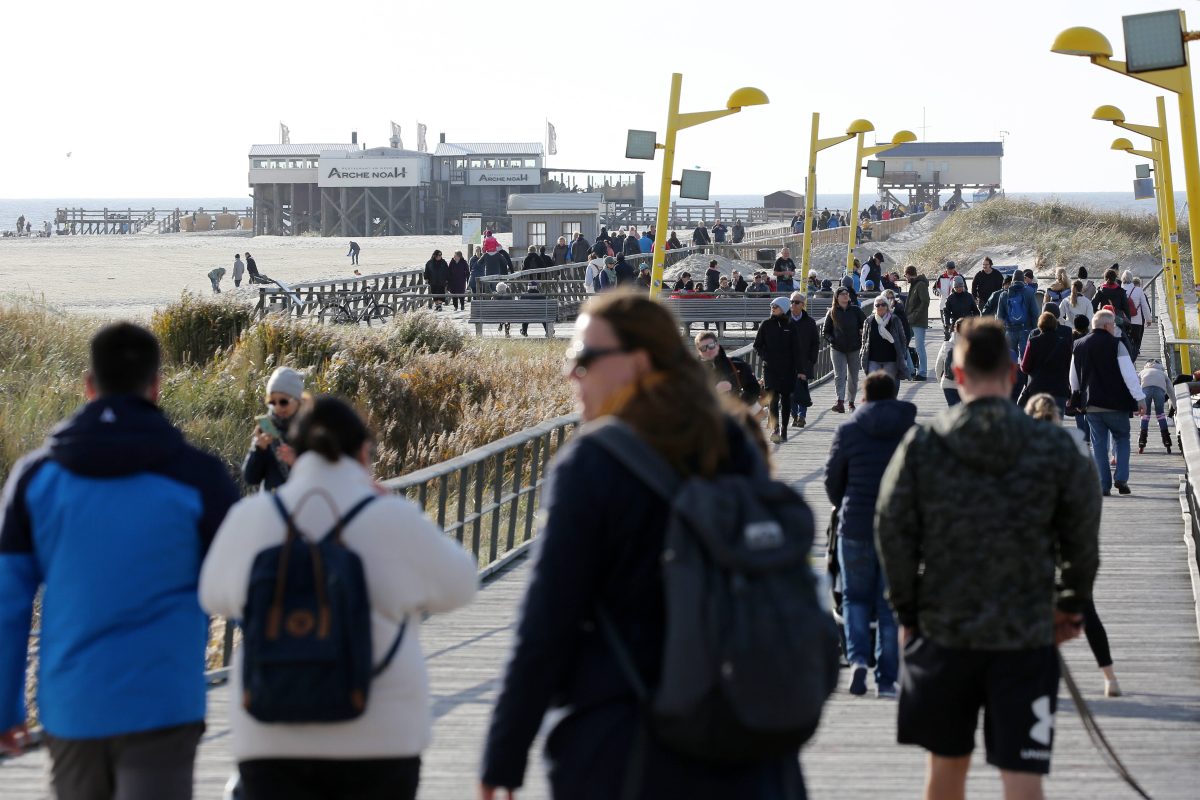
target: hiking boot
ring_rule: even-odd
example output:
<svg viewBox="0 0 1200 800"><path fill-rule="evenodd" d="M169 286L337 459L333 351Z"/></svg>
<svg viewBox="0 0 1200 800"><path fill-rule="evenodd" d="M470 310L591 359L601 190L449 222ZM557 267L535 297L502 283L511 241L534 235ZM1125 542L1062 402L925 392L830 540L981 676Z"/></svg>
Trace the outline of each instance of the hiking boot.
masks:
<svg viewBox="0 0 1200 800"><path fill-rule="evenodd" d="M877 686L876 693L876 697L880 699L896 699L898 696L898 692L895 684L891 683Z"/></svg>
<svg viewBox="0 0 1200 800"><path fill-rule="evenodd" d="M1144 454L1144 450L1145 446L1144 444L1139 444L1138 449L1137 451L1139 455Z"/></svg>
<svg viewBox="0 0 1200 800"><path fill-rule="evenodd" d="M857 696L862 696L866 694L867 690L867 669L865 666L855 665L852 670L850 682L848 688L849 694Z"/></svg>
<svg viewBox="0 0 1200 800"><path fill-rule="evenodd" d="M781 443L781 438L779 428L775 428L770 437L770 442L776 444Z"/></svg>
<svg viewBox="0 0 1200 800"><path fill-rule="evenodd" d="M843 400L839 399L832 407L832 411L838 413L845 413L845 408Z"/></svg>
<svg viewBox="0 0 1200 800"><path fill-rule="evenodd" d="M801 427L800 418L797 414L793 414L791 418L791 423L792 427Z"/></svg>
<svg viewBox="0 0 1200 800"><path fill-rule="evenodd" d="M803 428L806 426L806 417L797 417L794 423L794 427Z"/></svg>
<svg viewBox="0 0 1200 800"><path fill-rule="evenodd" d="M918 382L924 382L928 380L925 375L915 375L912 380Z"/></svg>
<svg viewBox="0 0 1200 800"><path fill-rule="evenodd" d="M1127 482L1114 481L1114 485L1118 491L1122 495L1126 495L1131 494L1131 490Z"/></svg>
<svg viewBox="0 0 1200 800"><path fill-rule="evenodd" d="M850 412L854 411L856 407L854 402L850 401L848 405L848 408Z"/></svg>

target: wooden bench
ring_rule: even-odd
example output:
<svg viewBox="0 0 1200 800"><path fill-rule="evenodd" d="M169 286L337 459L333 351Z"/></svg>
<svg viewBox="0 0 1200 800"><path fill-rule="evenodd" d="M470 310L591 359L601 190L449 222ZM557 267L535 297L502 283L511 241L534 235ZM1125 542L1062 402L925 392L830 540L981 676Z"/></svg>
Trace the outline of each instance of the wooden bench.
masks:
<svg viewBox="0 0 1200 800"><path fill-rule="evenodd" d="M547 328L547 336L552 337L554 333L554 325L558 318L558 302L555 298L539 299L520 299L516 297L501 298L494 297L485 299L475 299L471 302L469 324L475 324L477 335L483 336L484 325L491 324L506 325L515 324L545 324Z"/></svg>

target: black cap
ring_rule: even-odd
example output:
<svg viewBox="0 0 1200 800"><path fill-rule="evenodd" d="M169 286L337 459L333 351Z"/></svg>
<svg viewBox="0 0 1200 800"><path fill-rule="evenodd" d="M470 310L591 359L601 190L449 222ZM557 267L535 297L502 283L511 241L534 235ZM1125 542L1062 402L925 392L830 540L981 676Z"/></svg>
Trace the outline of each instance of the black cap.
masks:
<svg viewBox="0 0 1200 800"><path fill-rule="evenodd" d="M885 260L885 255L881 252L876 252L873 257L881 261Z"/></svg>
<svg viewBox="0 0 1200 800"><path fill-rule="evenodd" d="M954 261L948 261L946 264L946 269L948 270L952 269L956 269L956 266Z"/></svg>

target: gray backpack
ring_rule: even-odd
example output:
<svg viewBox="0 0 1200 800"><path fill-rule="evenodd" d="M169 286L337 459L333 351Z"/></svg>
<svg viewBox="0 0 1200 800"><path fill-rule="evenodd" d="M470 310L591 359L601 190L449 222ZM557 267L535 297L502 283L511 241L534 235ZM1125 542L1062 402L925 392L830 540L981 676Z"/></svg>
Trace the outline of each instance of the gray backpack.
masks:
<svg viewBox="0 0 1200 800"><path fill-rule="evenodd" d="M605 609L597 610L599 626L645 710L650 733L669 749L702 759L734 763L758 762L794 753L817 729L823 704L834 688L838 671L838 637L832 617L819 601L816 574L810 560L814 536L813 516L802 498L786 484L772 480L762 459L755 452L756 474L683 479L624 422L610 418L589 426L586 433L670 505L662 562L666 623L660 684L647 687Z"/></svg>

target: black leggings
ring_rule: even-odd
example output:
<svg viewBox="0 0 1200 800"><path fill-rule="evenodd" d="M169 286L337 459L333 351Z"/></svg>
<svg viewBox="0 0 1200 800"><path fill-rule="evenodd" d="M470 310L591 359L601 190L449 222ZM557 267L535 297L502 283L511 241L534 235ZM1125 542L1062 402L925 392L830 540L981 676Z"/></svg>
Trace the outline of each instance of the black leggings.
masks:
<svg viewBox="0 0 1200 800"><path fill-rule="evenodd" d="M357 760L315 759L258 759L240 762L238 766L245 800L333 800L344 797L352 797L358 800L412 800L416 797L420 768L420 757Z"/></svg>
<svg viewBox="0 0 1200 800"><path fill-rule="evenodd" d="M1112 666L1113 661L1105 628L1097 612L1094 601L1088 600L1083 610L1085 633L1087 640L1099 667L1103 668Z"/></svg>
<svg viewBox="0 0 1200 800"><path fill-rule="evenodd" d="M787 432L790 418L792 392L776 388L772 393L769 408L769 418L772 428L779 427L782 431ZM781 404L783 414L780 420L780 408Z"/></svg>

